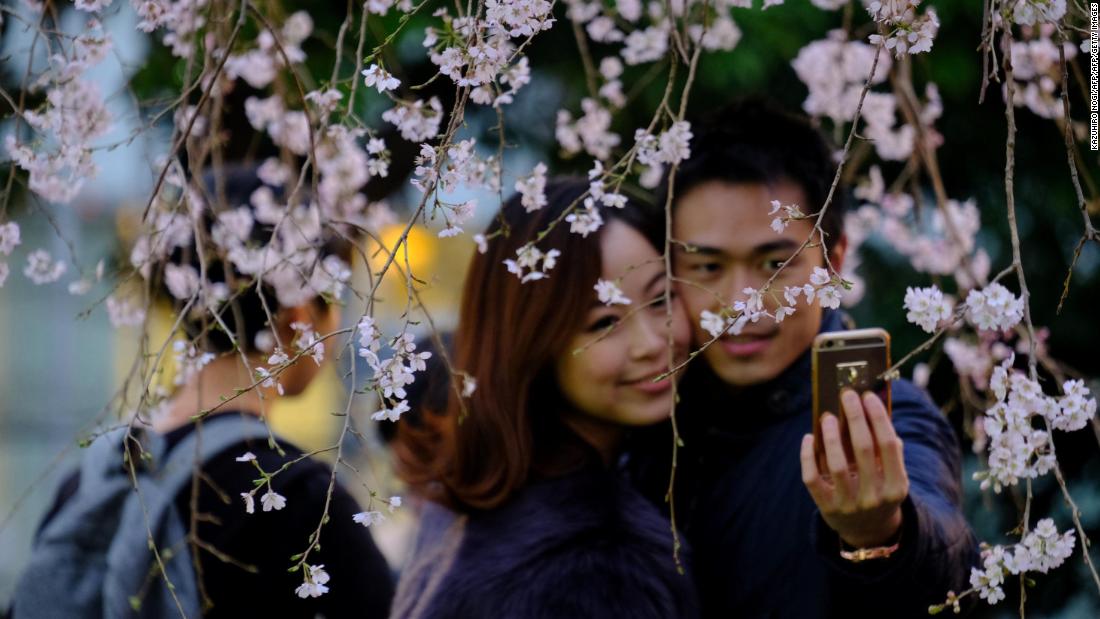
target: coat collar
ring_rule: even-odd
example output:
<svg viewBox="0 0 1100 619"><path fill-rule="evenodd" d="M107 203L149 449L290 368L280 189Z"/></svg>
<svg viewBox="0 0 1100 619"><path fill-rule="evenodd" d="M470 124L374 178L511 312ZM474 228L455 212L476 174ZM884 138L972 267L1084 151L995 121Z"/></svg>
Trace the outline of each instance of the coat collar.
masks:
<svg viewBox="0 0 1100 619"><path fill-rule="evenodd" d="M808 410L812 398L811 379L812 351L808 348L778 376L770 381L734 392L714 373L702 358L693 363L684 379L685 407L703 426L719 433L755 433ZM841 311L827 309L823 315L819 333L843 330L851 320Z"/></svg>

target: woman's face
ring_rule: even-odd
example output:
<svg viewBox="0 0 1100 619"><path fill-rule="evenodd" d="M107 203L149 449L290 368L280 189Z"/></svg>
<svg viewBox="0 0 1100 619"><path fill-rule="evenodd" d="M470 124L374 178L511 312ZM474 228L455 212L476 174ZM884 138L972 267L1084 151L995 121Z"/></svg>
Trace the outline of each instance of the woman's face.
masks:
<svg viewBox="0 0 1100 619"><path fill-rule="evenodd" d="M673 295L671 306L671 324L665 302L665 271L663 259L639 232L621 221L611 220L601 232L602 280L617 282L630 303L607 306L599 302L592 290L592 302L580 330L573 336L556 364L556 375L563 394L577 411L590 418L621 426L641 426L655 423L669 417L673 399L671 377L653 383L654 378L668 371L670 366L669 341L671 335L673 364L678 364L686 358L690 337L690 326L678 300Z"/></svg>

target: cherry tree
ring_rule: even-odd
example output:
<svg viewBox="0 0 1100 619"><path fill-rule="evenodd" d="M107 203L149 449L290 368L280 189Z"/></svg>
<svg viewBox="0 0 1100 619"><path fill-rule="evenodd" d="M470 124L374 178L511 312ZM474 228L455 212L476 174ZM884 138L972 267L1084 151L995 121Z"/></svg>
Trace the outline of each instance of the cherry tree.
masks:
<svg viewBox="0 0 1100 619"><path fill-rule="evenodd" d="M414 336L435 325L420 293L433 274L415 271L407 244L413 227L431 222L442 240L483 250L488 239L467 227L516 191L529 212L546 206L545 185L551 170L584 170L590 187L555 225L585 236L601 229L604 211L625 205L624 186L670 187L665 208L670 215L678 166L691 155L693 97L708 57L737 53L746 36L736 20L782 19L784 0L669 1L493 0L452 4L419 0L350 2L339 24L279 2L180 0L26 0L0 11L6 29L24 32L30 49L14 90L0 90L4 105L5 188L0 197L0 287L12 276L86 296L93 284L106 283L113 292L87 303L90 312L105 312L113 327L149 333L154 289L161 281L186 314L233 338L224 321L241 290L272 288L280 305L347 298L353 326L319 334L310 324L295 323L292 342L266 331L255 343L267 362L257 365L239 354L253 381L198 417L208 416L252 388L282 388L280 377L292 364L344 353L362 359L367 375L350 372L349 410L356 397L370 400L375 423L394 423L410 410L406 389L423 372L430 353L418 350ZM945 602L929 612L956 609L970 595L995 605L1018 580L1022 615L1029 574L1048 572L1079 555L1100 593L1100 578L1088 552L1088 537L1056 450L1055 438L1096 425L1095 384L1050 354L1034 315L1016 201L1017 118L1029 114L1058 131L1081 219L1058 306L1075 304L1071 288L1075 262L1100 240L1094 221L1096 195L1081 146L1088 138L1080 94L1082 57L1090 55L1085 6L1063 0L985 0L979 30L943 19L929 0L811 0L810 10L839 25L801 43L788 66L805 91L801 107L838 138L835 177L824 204L764 204L778 233L797 219L814 223L798 252L822 252L826 237L820 223L838 194L850 185L856 202L843 224L850 244L842 272L828 263L799 285L774 286L777 276L693 318L711 335L691 356L751 323L781 320L811 303L833 308L858 304L877 288L860 273L864 247L884 243L907 261L906 292L891 308L926 337L885 372L887 380L906 374L926 383L928 350L943 354L958 378L967 430L983 464L974 477L983 491L1023 493L1012 540L986 545L967 592L944 592ZM168 131L165 148L150 161L152 184L139 214L140 230L124 262L88 266L23 242L25 220L69 207L100 171L93 155L119 145L108 137L123 120L138 133ZM915 78L914 63L936 63L937 38L953 30L980 51L972 60L982 80L974 106L993 100L1004 119L1003 212L996 222L982 221L981 196L949 195L940 163L943 149L968 139L938 129L945 105L936 82ZM102 423L145 424L170 394L154 384L164 360L173 357L180 385L214 358L174 332L169 341L143 341L119 396L106 405ZM551 36L572 45L570 63L583 86L559 108L538 111L554 143L541 161L523 162L514 143L528 129L507 122L527 93L556 78L539 41ZM152 55L175 72L152 89L131 82L123 92L104 92L89 72L103 63L119 62L106 22L124 13L158 46ZM190 171L217 167L248 152L238 145L256 139L271 145L272 154L255 160L263 184L246 206L225 204ZM529 285L552 276L562 254L537 236L499 267ZM287 563L302 574L300 597L324 595L330 575L310 557L320 543L320 521L310 544ZM245 453L241 465L256 466L258 485L240 497L242 510L279 510L287 503L269 483L281 471L264 471ZM386 333L376 315L380 288L388 272L403 282L404 320ZM233 287L210 279L205 262L198 268L168 260L176 249L193 244L242 277ZM370 284L356 287L351 263L319 252L324 235L354 239ZM1033 513L1032 483L1047 476L1055 479L1070 517ZM401 506L401 497L371 493L372 502L354 521L371 527ZM349 439L368 431L345 414L337 441L322 451L334 457L331 491ZM996 263L979 234L992 225L1007 225L1010 258ZM438 347L459 398L470 396L477 384ZM615 281L598 281L595 292L602 303L630 305ZM134 118L117 119L107 103L114 97L134 100ZM256 225L276 230L262 247L248 241ZM399 194L412 197L402 213L383 198ZM663 256L670 283L673 239L668 231ZM680 552L674 513L669 552ZM382 229L399 221L400 234L385 238ZM197 223L205 215L215 221L208 235ZM43 205L18 215L19 201Z"/></svg>

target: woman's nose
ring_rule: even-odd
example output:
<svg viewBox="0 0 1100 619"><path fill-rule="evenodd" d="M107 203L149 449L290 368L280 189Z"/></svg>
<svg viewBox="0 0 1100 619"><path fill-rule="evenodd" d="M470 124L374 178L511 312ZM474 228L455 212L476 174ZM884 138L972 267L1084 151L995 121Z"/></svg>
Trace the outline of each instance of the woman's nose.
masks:
<svg viewBox="0 0 1100 619"><path fill-rule="evenodd" d="M667 338L666 317L663 312L642 310L632 319L631 348L630 353L632 358L639 359L648 358L658 355L667 345Z"/></svg>

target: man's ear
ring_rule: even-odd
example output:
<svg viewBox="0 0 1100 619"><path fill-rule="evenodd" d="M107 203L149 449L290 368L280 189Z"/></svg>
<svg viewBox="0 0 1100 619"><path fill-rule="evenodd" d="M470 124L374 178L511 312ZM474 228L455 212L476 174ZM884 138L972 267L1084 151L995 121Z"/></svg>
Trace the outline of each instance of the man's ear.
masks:
<svg viewBox="0 0 1100 619"><path fill-rule="evenodd" d="M847 252L848 244L848 240L845 234L841 233L829 252L829 259L834 269L840 274L843 270L843 265Z"/></svg>

